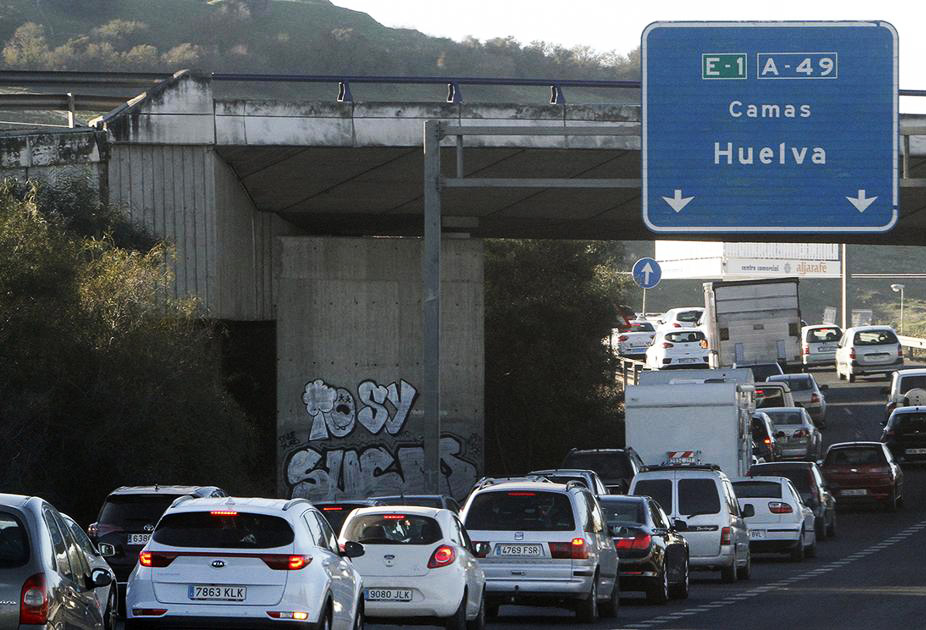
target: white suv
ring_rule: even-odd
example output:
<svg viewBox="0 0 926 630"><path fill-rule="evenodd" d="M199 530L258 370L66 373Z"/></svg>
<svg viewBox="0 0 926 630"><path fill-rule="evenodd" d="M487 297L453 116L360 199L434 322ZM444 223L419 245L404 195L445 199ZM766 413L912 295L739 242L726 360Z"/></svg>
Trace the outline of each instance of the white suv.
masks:
<svg viewBox="0 0 926 630"><path fill-rule="evenodd" d="M486 478L471 493L462 513L464 524L477 547L486 578L487 614L497 616L499 604L508 603L574 608L581 622L594 622L600 614L611 617L616 615L619 602L618 558L598 501L582 482L572 481L564 485L546 481L499 482Z"/></svg>
<svg viewBox="0 0 926 630"><path fill-rule="evenodd" d="M336 537L322 514L304 499L289 500L228 498L179 499L164 513L139 556L139 562L129 578L126 597L126 630L172 626L208 628L223 627L265 628L296 622L308 623L321 630L349 630L363 626L362 579L348 558L362 556L363 546L352 542L340 553Z"/></svg>
<svg viewBox="0 0 926 630"><path fill-rule="evenodd" d="M741 513L734 490L728 477L716 465L694 465L690 466L652 466L637 474L632 483L629 494L650 497L656 500L674 522L676 528L689 543L690 565L692 569L720 570L723 581L728 582L749 578L751 573L750 539L744 517L753 516L753 511Z"/></svg>

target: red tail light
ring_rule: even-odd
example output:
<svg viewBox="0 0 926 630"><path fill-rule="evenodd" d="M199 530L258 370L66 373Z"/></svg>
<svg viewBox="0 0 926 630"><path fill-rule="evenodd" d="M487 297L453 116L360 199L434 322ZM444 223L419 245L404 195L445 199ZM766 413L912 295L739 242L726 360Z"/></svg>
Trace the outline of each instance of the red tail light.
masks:
<svg viewBox="0 0 926 630"><path fill-rule="evenodd" d="M572 559L576 560L588 558L588 549L587 544L584 538L578 537L569 542L556 543L554 542L549 543L551 557L555 559Z"/></svg>
<svg viewBox="0 0 926 630"><path fill-rule="evenodd" d="M615 546L617 550L644 550L649 548L653 538L648 534L639 534L632 538L620 538L615 541Z"/></svg>
<svg viewBox="0 0 926 630"><path fill-rule="evenodd" d="M721 545L732 545L731 532L731 527L723 527L721 531Z"/></svg>
<svg viewBox="0 0 926 630"><path fill-rule="evenodd" d="M161 616L167 613L167 609L133 609L132 611L134 616L138 617L145 616Z"/></svg>
<svg viewBox="0 0 926 630"><path fill-rule="evenodd" d="M139 553L139 564L144 567L155 568L161 568L169 566L173 562L177 555L158 552L152 552L143 550L143 551Z"/></svg>
<svg viewBox="0 0 926 630"><path fill-rule="evenodd" d="M809 347L808 345L804 345L802 348L802 352L801 350L802 355L808 355L810 352Z"/></svg>
<svg viewBox="0 0 926 630"><path fill-rule="evenodd" d="M514 496L518 497L525 496L536 496L536 493L532 492L528 492L516 491L514 492L508 492L507 495L510 496Z"/></svg>
<svg viewBox="0 0 926 630"><path fill-rule="evenodd" d="M820 397L817 393L813 393L811 396L811 403L819 403L820 401Z"/></svg>
<svg viewBox="0 0 926 630"><path fill-rule="evenodd" d="M771 438L769 437L767 437L763 439L763 443L766 445L771 445Z"/></svg>
<svg viewBox="0 0 926 630"><path fill-rule="evenodd" d="M403 514L385 514L382 518L386 520L404 520L407 516Z"/></svg>
<svg viewBox="0 0 926 630"><path fill-rule="evenodd" d="M474 542L473 547L475 551L474 555L479 558L483 558L487 557L489 549L489 544L486 542Z"/></svg>
<svg viewBox="0 0 926 630"><path fill-rule="evenodd" d="M23 585L21 592L21 598L19 624L26 625L30 624L43 625L47 623L48 617L48 596L44 573L38 573L27 579Z"/></svg>
<svg viewBox="0 0 926 630"><path fill-rule="evenodd" d="M897 355L900 359L901 358L903 357L903 353L902 346L898 346Z"/></svg>
<svg viewBox="0 0 926 630"><path fill-rule="evenodd" d="M774 514L788 514L794 512L790 504L782 502L773 501L768 504L770 512Z"/></svg>
<svg viewBox="0 0 926 630"><path fill-rule="evenodd" d="M341 506L327 506L322 508L323 511L342 511L344 508Z"/></svg>
<svg viewBox="0 0 926 630"><path fill-rule="evenodd" d="M856 358L856 353L854 348L851 348L849 353L849 357L851 360L855 360Z"/></svg>
<svg viewBox="0 0 926 630"><path fill-rule="evenodd" d="M298 621L306 621L308 618L308 612L302 611L267 611L268 616L275 619L290 619Z"/></svg>
<svg viewBox="0 0 926 630"><path fill-rule="evenodd" d="M261 559L271 570L300 570L309 565L312 561L312 557L303 555L269 554L261 555Z"/></svg>
<svg viewBox="0 0 926 630"><path fill-rule="evenodd" d="M454 549L447 545L441 545L436 548L428 562L427 568L434 569L448 566L454 562L456 557L456 553Z"/></svg>
<svg viewBox="0 0 926 630"><path fill-rule="evenodd" d="M621 335L618 337L618 341L620 342L624 342L628 341L629 337L625 335Z"/></svg>
<svg viewBox="0 0 926 630"><path fill-rule="evenodd" d="M666 349L674 347L674 344L673 344L669 342L663 342L662 347Z"/></svg>
<svg viewBox="0 0 926 630"><path fill-rule="evenodd" d="M237 516L237 511L227 510L214 510L209 513L213 516Z"/></svg>

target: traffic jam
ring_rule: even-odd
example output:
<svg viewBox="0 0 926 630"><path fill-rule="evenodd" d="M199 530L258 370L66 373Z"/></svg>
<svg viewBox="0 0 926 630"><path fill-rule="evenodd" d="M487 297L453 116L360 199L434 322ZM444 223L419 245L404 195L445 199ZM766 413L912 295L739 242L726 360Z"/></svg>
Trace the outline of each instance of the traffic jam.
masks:
<svg viewBox="0 0 926 630"><path fill-rule="evenodd" d="M0 495L0 627L95 628L256 628L295 624L326 629L361 628L366 622L392 624L420 623L472 630L512 610L511 605L572 610L579 624L617 616L622 597L638 597L655 606L689 597L692 572L712 572L723 584L751 578L754 555L774 555L799 564L837 533L837 507L864 505L893 512L905 503L903 464L926 459L926 369L904 369L902 347L889 326L841 327L801 322L796 279L705 283L705 305L626 317L607 342L622 359L637 358L646 364L636 384L625 385L625 446L570 450L559 466L513 477L480 479L465 498L436 495L368 496L312 503L305 499L234 498L218 487L160 485L116 488L106 498L95 521L85 528L38 497ZM832 370L848 381L871 376L889 378L881 441L835 443L823 450L828 388L813 375Z"/></svg>

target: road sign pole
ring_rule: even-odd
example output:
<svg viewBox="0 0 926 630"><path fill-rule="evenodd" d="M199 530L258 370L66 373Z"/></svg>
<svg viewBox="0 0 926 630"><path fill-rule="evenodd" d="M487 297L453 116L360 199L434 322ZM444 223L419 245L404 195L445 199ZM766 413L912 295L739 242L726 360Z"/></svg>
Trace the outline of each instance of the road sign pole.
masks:
<svg viewBox="0 0 926 630"><path fill-rule="evenodd" d="M441 130L439 121L428 120L424 126L424 236L422 262L422 278L423 284L422 307L423 334L422 387L424 414L423 439L425 492L440 494L440 436L441 428L440 407L441 283L441 233L440 148Z"/></svg>
<svg viewBox="0 0 926 630"><path fill-rule="evenodd" d="M643 290L642 305L642 310L643 316L645 319L646 309L646 289L644 286Z"/></svg>
<svg viewBox="0 0 926 630"><path fill-rule="evenodd" d="M840 276L841 280L841 326L844 331L847 327L847 254L847 247L844 242L841 246L841 272Z"/></svg>

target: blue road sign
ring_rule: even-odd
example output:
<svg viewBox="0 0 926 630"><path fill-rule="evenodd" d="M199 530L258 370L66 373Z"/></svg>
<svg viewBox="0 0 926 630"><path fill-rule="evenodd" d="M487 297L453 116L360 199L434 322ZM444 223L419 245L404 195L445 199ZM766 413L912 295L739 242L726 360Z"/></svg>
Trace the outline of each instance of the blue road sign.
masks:
<svg viewBox="0 0 926 630"><path fill-rule="evenodd" d="M642 207L644 223L657 233L716 232L823 232L840 233L885 232L893 227L898 217L898 47L896 30L886 22L662 22L649 25L642 34Z"/></svg>
<svg viewBox="0 0 926 630"><path fill-rule="evenodd" d="M634 280L638 286L644 289L649 289L655 287L661 281L661 267L655 259L646 257L638 260L634 265L632 269L632 275Z"/></svg>

